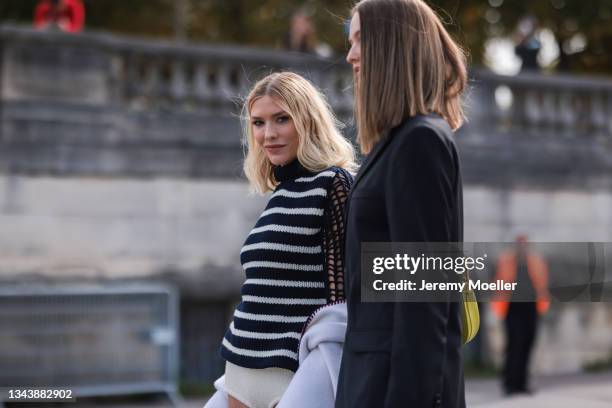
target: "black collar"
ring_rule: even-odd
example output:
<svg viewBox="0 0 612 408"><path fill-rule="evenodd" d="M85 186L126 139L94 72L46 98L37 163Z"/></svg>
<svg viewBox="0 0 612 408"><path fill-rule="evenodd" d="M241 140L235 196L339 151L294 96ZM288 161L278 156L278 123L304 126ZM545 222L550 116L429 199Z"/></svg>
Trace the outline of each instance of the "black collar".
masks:
<svg viewBox="0 0 612 408"><path fill-rule="evenodd" d="M274 166L274 175L275 179L279 182L289 181L294 180L299 177L305 175L310 174L309 170L302 166L298 159L295 160L283 166Z"/></svg>

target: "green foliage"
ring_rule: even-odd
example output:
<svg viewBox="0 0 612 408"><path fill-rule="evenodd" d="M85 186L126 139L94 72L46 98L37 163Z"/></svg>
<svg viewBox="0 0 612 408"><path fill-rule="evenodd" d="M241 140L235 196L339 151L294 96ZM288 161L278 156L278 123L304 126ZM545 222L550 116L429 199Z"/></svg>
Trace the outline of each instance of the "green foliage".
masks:
<svg viewBox="0 0 612 408"><path fill-rule="evenodd" d="M514 27L522 15L533 14L539 21L541 26L552 30L561 46L578 33L583 33L587 40L587 47L583 52L570 56L570 67L572 71L612 74L612 0L590 0L586 2L582 0L551 0L529 1L512 1L506 0L498 9L503 18L503 28L506 33Z"/></svg>
<svg viewBox="0 0 612 408"><path fill-rule="evenodd" d="M172 0L83 0L86 11L86 29L110 31L129 35L168 38L173 36L174 9Z"/></svg>
<svg viewBox="0 0 612 408"><path fill-rule="evenodd" d="M2 0L0 3L0 22L18 22L31 21L33 17L33 12L38 0Z"/></svg>

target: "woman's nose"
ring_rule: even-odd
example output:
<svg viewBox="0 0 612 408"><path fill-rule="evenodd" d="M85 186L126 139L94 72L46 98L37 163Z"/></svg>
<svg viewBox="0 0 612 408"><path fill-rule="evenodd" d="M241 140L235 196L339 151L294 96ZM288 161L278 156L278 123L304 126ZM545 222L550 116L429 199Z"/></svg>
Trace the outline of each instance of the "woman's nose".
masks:
<svg viewBox="0 0 612 408"><path fill-rule="evenodd" d="M355 44L353 44L349 50L347 54L346 60L349 64L353 64L358 63L358 54L357 49Z"/></svg>
<svg viewBox="0 0 612 408"><path fill-rule="evenodd" d="M353 48L352 45L348 52L346 58L347 63L352 64L353 59L352 50L353 52Z"/></svg>
<svg viewBox="0 0 612 408"><path fill-rule="evenodd" d="M270 138L274 138L278 135L274 126L268 124L268 125L265 126L264 132L264 136L266 139Z"/></svg>

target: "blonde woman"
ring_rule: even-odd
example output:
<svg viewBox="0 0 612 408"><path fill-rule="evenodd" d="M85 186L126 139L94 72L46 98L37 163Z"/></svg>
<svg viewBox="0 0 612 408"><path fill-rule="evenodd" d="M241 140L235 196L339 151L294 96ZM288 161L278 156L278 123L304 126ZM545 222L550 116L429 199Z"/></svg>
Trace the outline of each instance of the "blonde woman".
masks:
<svg viewBox="0 0 612 408"><path fill-rule="evenodd" d="M215 383L218 390L206 407L228 406L233 407L266 408L275 406L281 398L298 368L298 351L301 335L310 317L324 306L342 302L344 298L343 268L344 230L344 205L352 180L351 172L355 170L354 149L338 130L336 120L323 97L312 84L297 74L285 72L269 75L257 83L248 96L244 108L247 153L243 169L253 190L259 193L272 192L269 202L245 241L240 256L246 278L241 291L242 296L222 343L221 354L226 361L225 375Z"/></svg>
<svg viewBox="0 0 612 408"><path fill-rule="evenodd" d="M465 407L461 349L460 304L451 302L412 303L408 302L364 303L360 300L361 242L461 242L463 237L462 187L459 160L452 133L464 120L460 96L466 84L466 68L464 54L451 38L432 9L423 0L362 0L354 7L349 32L350 51L346 57L354 72L356 118L360 148L367 156L356 177L347 205L346 279L348 322L335 408L384 407Z"/></svg>

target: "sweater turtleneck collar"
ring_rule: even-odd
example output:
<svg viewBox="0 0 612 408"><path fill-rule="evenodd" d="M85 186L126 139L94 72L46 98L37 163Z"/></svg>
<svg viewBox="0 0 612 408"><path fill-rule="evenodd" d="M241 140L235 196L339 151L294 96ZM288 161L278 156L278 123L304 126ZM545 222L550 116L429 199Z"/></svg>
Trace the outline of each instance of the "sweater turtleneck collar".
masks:
<svg viewBox="0 0 612 408"><path fill-rule="evenodd" d="M309 174L309 170L302 166L298 159L295 160L283 166L274 166L274 174L275 178L278 182L282 182L294 180L299 177Z"/></svg>

